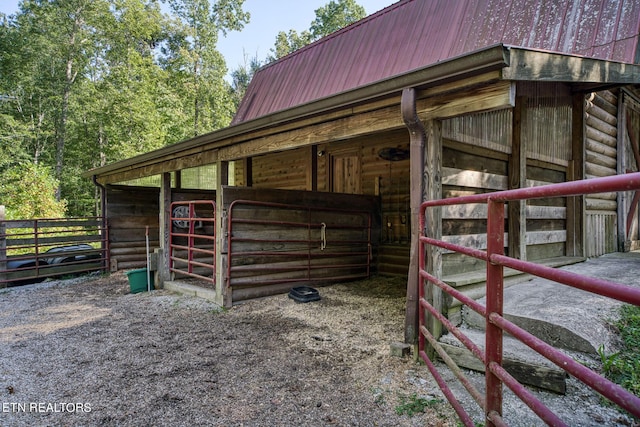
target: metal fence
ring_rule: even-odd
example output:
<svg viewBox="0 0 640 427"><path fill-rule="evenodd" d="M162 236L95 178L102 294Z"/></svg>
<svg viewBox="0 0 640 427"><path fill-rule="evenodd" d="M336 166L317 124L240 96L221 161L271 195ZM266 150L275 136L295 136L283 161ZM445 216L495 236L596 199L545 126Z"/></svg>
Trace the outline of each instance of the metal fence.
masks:
<svg viewBox="0 0 640 427"><path fill-rule="evenodd" d="M106 271L109 264L108 237L107 227L102 217L87 217L20 220L5 220L2 212L0 212L0 287L14 286L39 282L48 278L75 275L95 271Z"/></svg>
<svg viewBox="0 0 640 427"><path fill-rule="evenodd" d="M424 202L421 206L420 214L419 273L422 284L420 288L420 322L419 353L442 390L466 426L474 426L474 422L453 394L428 356L426 348L427 343L439 354L484 412L486 416L487 425L505 425L502 416L502 385L506 385L548 425L566 425L563 421L506 371L502 365L503 353L503 333L507 332L588 386L636 417L640 417L640 398L601 376L509 321L503 317L503 268L507 267L568 286L608 297L640 307L640 290L626 285L589 277L504 256L505 202L554 197L566 197L605 192L640 191L640 173L630 174L468 196ZM451 244L424 234L427 208L438 209L442 206L485 202L488 206L487 229L487 251ZM426 270L426 250L429 245L471 256L486 262L486 307L453 288ZM425 286L431 295L434 286L449 294L485 318L486 334L486 351L482 350L467 337L440 312L425 296ZM439 344L427 326L427 319L435 318L468 348L485 366L485 395L479 392Z"/></svg>
<svg viewBox="0 0 640 427"><path fill-rule="evenodd" d="M171 207L170 258L170 270L176 277L185 276L205 281L215 286L215 247L216 243L215 226L215 202L208 200L172 202Z"/></svg>

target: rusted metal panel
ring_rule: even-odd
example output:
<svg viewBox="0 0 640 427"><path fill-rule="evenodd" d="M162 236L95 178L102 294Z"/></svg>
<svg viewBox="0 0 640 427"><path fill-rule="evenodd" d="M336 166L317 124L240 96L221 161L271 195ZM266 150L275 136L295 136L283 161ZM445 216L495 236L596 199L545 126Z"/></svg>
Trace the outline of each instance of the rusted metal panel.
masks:
<svg viewBox="0 0 640 427"><path fill-rule="evenodd" d="M637 62L640 27L640 0L573 0L562 2L542 0L405 0L394 4L352 25L301 49L259 70L253 78L233 123L238 123L297 106L379 81L499 43L629 63Z"/></svg>

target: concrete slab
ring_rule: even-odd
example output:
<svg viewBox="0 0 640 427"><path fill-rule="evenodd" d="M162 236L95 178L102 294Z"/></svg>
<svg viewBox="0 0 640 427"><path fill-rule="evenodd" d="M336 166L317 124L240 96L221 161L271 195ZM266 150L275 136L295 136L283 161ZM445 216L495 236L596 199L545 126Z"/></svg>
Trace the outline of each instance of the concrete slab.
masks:
<svg viewBox="0 0 640 427"><path fill-rule="evenodd" d="M215 290L189 284L184 283L177 281L164 281L164 289L177 293L184 295L194 296L202 298L209 301L216 302L216 297Z"/></svg>
<svg viewBox="0 0 640 427"><path fill-rule="evenodd" d="M604 344L606 353L614 353L618 346L616 335L611 333L610 324L618 318L618 313L621 302L542 279L536 278L507 288L504 292L504 311L505 317L552 345L558 347L587 353L596 354L599 346ZM609 254L580 263L564 267L561 269L588 276L600 278L640 288L640 252ZM472 327L483 328L484 319L466 307L463 313L463 321ZM484 298L478 302L485 303Z"/></svg>

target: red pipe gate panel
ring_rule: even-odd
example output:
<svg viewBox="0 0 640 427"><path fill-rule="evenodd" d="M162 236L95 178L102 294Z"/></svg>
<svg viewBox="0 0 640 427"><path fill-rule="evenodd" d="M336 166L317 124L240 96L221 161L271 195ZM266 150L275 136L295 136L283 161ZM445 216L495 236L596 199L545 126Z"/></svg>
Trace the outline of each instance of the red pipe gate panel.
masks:
<svg viewBox="0 0 640 427"><path fill-rule="evenodd" d="M502 384L506 385L548 425L567 425L502 367L502 339L504 331L516 338L597 392L635 416L640 418L640 398L592 371L563 353L507 320L503 316L503 268L507 267L586 291L615 299L633 305L640 306L640 290L626 285L576 274L509 257L504 255L504 202L542 198L576 196L595 193L640 190L640 172L629 174L593 179L430 201L422 203L420 211L419 267L420 283L420 318L419 353L445 395L466 426L474 426L474 422L459 403L430 360L425 350L426 340L434 348L485 413L488 425L505 425L502 416ZM488 203L487 234L487 250L483 251L449 243L424 235L426 209L468 203ZM486 262L486 307L471 299L432 275L425 268L425 253L428 245L461 253ZM486 326L486 354L425 299L425 289L436 286L484 317ZM482 395L463 374L429 331L425 321L426 313L437 319L477 357L485 366L486 396Z"/></svg>
<svg viewBox="0 0 640 427"><path fill-rule="evenodd" d="M170 259L170 272L176 275L182 275L200 279L215 285L215 202L208 200L200 200L196 201L187 201L173 202L171 206Z"/></svg>

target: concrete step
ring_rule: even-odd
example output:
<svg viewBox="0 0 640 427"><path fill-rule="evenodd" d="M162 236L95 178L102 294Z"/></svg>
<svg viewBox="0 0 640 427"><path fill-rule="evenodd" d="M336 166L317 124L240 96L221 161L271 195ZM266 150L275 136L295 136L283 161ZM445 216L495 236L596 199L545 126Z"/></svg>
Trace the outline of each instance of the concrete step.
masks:
<svg viewBox="0 0 640 427"><path fill-rule="evenodd" d="M522 383L565 395L567 375L564 371L519 341L505 334L503 338L503 367L515 378ZM453 334L447 334L440 338L440 343L458 366L480 372L484 372L484 366ZM463 333L484 352L485 346L485 335L483 331L462 327Z"/></svg>
<svg viewBox="0 0 640 427"><path fill-rule="evenodd" d="M543 279L535 278L505 288L503 313L506 318L554 347L561 349L572 357L584 363L595 363L599 360L598 351L601 346L608 355L618 350L618 338L609 325L617 319L621 302ZM503 343L505 368L522 383L531 385L564 394L566 376L562 370L517 340L505 334ZM587 276L600 278L623 284L640 287L640 252L610 254L580 263L562 267L562 269ZM441 341L458 365L482 372L485 367L470 354L452 334L442 336ZM462 311L462 329L480 348L484 349L484 318L466 307ZM487 304L484 297L477 300L482 304Z"/></svg>
<svg viewBox="0 0 640 427"><path fill-rule="evenodd" d="M535 278L512 286L504 290L504 317L554 347L596 355L601 345L611 354L617 347L617 336L611 333L611 322L617 318L618 309L623 304L612 299L539 278ZM634 252L611 254L577 264L562 267L562 269L587 276L605 279L624 284L637 284L640 273L640 254ZM480 315L465 307L462 314L463 322L472 328L484 329L484 320ZM484 305L487 298L480 298L479 302Z"/></svg>

